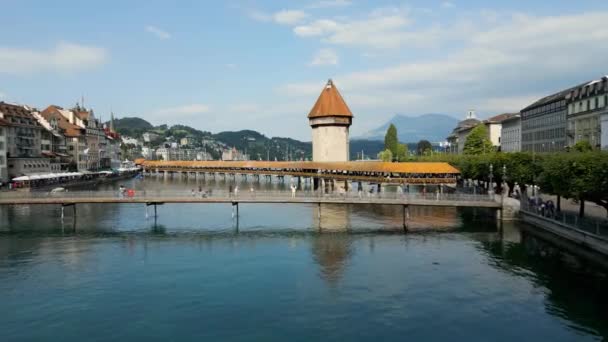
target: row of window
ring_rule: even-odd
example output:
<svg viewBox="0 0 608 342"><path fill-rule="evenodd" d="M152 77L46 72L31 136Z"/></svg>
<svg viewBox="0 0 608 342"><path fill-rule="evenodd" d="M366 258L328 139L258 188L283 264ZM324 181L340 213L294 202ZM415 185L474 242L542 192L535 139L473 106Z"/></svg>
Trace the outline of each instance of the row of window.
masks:
<svg viewBox="0 0 608 342"><path fill-rule="evenodd" d="M560 128L555 128L539 131L527 133L522 133L522 141L547 140L554 140L561 139L565 138L565 127L558 127Z"/></svg>
<svg viewBox="0 0 608 342"><path fill-rule="evenodd" d="M569 104L569 111L568 109L569 114L574 114L594 110L594 109L605 108L608 104L608 94L603 96L597 96L593 99L588 99L584 101L580 101L576 103Z"/></svg>
<svg viewBox="0 0 608 342"><path fill-rule="evenodd" d="M24 169L29 169L44 168L48 168L49 166L49 162L44 162L40 161L42 162L36 162L24 163L23 166Z"/></svg>
<svg viewBox="0 0 608 342"><path fill-rule="evenodd" d="M608 81L605 77L601 82L597 82L591 85L588 85L582 88L577 89L572 92L572 96L575 98L580 96L582 97L591 95L592 92L597 92L595 93L601 92L603 87L603 91L608 91Z"/></svg>
<svg viewBox="0 0 608 342"><path fill-rule="evenodd" d="M562 110L562 112L549 115L540 116L526 120L522 120L522 130L526 130L540 128L545 127L551 125L564 125L566 121L566 112Z"/></svg>
<svg viewBox="0 0 608 342"><path fill-rule="evenodd" d="M539 114L543 114L563 110L566 106L566 100L562 100L550 103L549 103L542 106L531 109L524 112L522 112L522 118Z"/></svg>

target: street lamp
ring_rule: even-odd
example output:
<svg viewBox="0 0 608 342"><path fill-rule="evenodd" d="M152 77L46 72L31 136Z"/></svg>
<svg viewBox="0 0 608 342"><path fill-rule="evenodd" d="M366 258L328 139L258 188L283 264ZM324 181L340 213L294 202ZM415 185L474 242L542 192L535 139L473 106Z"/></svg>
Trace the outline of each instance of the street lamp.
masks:
<svg viewBox="0 0 608 342"><path fill-rule="evenodd" d="M493 194L493 164L490 164L489 169L489 185L488 194Z"/></svg>

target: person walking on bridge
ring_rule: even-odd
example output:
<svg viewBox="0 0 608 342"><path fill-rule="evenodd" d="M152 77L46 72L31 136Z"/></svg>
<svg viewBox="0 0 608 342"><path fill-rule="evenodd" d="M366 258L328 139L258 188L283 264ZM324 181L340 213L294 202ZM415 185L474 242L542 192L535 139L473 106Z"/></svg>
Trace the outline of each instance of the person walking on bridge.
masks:
<svg viewBox="0 0 608 342"><path fill-rule="evenodd" d="M228 190L228 194L230 199L232 197L233 189L232 184L230 184Z"/></svg>
<svg viewBox="0 0 608 342"><path fill-rule="evenodd" d="M293 183L291 186L291 190L292 194L291 197L294 198L296 197L296 192L297 188Z"/></svg>

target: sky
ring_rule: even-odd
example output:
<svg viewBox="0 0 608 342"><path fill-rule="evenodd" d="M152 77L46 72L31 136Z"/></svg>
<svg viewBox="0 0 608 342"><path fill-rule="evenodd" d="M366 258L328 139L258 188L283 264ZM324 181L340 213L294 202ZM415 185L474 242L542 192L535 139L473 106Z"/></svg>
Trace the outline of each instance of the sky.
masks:
<svg viewBox="0 0 608 342"><path fill-rule="evenodd" d="M155 124L185 124L207 131L254 129L267 135L309 140L311 134L306 117L328 79L332 78L355 115L350 135L357 136L381 125L396 114L411 115L443 113L462 119L468 109L475 109L481 118L505 112L516 112L537 99L568 87L608 74L608 0L571 1L553 0L463 1L309 0L295 1L262 0L190 1L149 0L63 1L0 0L3 15L0 33L0 100L30 105L42 109L51 104L70 107L83 98L85 106L93 108L97 116L107 121L112 111L116 117L139 116Z"/></svg>

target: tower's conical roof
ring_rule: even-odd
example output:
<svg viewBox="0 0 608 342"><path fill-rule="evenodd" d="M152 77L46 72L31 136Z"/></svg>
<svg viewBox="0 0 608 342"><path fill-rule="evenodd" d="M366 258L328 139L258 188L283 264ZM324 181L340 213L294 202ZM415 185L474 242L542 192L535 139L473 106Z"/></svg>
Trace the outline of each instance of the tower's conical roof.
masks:
<svg viewBox="0 0 608 342"><path fill-rule="evenodd" d="M333 83L333 82L330 78L312 109L308 115L308 118L329 117L333 117L337 116L344 117L351 117L353 116L348 106L345 102L340 93Z"/></svg>

